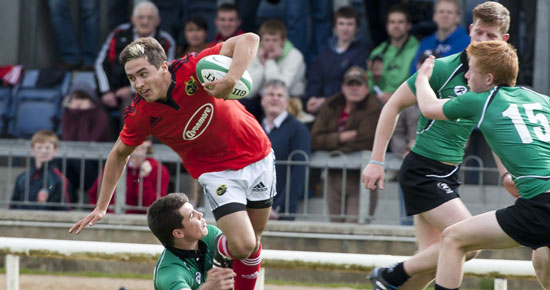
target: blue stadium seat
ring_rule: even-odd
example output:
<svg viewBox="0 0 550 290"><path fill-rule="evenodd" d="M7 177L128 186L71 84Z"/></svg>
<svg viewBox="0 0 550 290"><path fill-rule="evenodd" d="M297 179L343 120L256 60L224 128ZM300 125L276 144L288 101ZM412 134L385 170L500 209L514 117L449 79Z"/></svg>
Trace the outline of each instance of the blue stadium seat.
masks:
<svg viewBox="0 0 550 290"><path fill-rule="evenodd" d="M41 74L48 74L54 71L27 70L24 75L22 82L15 91L14 103L11 107L12 119L8 127L8 134L12 135L19 138L29 138L37 131L43 129L48 129L54 131L58 131L58 126L62 111L61 105L61 101L64 95L68 93L71 76L71 72L55 72L61 75L59 79L52 83L40 82Z"/></svg>
<svg viewBox="0 0 550 290"><path fill-rule="evenodd" d="M12 98L12 88L9 86L4 86L0 87L0 134L5 136L7 121L9 118L9 108L11 104Z"/></svg>

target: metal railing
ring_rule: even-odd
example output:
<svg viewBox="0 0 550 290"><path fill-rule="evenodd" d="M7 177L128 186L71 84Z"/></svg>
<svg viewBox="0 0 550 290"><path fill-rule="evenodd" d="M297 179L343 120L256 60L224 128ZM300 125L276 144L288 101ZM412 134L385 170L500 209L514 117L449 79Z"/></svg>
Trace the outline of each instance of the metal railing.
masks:
<svg viewBox="0 0 550 290"><path fill-rule="evenodd" d="M345 180L350 171L360 171L367 163L370 157L370 151L363 151L345 154L338 151L331 152L319 151L312 153L310 157L304 151L295 151L290 154L287 160L277 160L276 164L286 166L286 192L290 192L291 166L304 166L305 174L305 185L303 191L299 193L291 193L301 195L300 208L295 214L289 211L290 194L286 195L285 205L278 214L281 216L302 219L327 221L331 217L350 218L356 218L359 223L367 223L373 219L368 213L370 193L362 184L359 185L359 211L358 216L347 215L342 205L339 214L330 216L327 208L328 178L329 170L341 170L343 179L341 189L344 194L348 191ZM57 159L61 171L66 177L68 169L67 164L69 160L80 162L80 185L75 195L78 199L72 202L65 199L64 193L60 203L46 204L54 206L62 205L75 210L89 211L94 206L88 203L88 194L84 187L84 174L91 174L85 171L85 162L97 161L98 167L97 172L90 173L96 176L101 175L104 162L112 147L113 143L77 142L70 142L64 141L60 143ZM0 207L7 207L14 204L25 205L45 205L29 199L28 184L26 188L25 199L17 204L11 201L11 195L17 175L30 169L31 160L30 147L30 142L26 140L0 139L0 170L4 171L0 176ZM172 191L189 193L189 183L183 181L190 179L182 167L180 157L165 145L154 145L155 152L153 157L163 164L171 168ZM478 156L466 156L460 175L460 179L464 180L468 174L475 174L475 183L477 187L477 192L481 192L482 204L487 204L489 200L485 183L486 176L490 173L498 172L496 168L487 168ZM126 178L124 174L117 186L117 192L114 205L110 208L116 213L123 213L128 210L146 210L142 196L143 191L140 184L138 205L127 205L125 201L126 195ZM385 162L387 172L398 171L401 164L401 157L388 152ZM319 182L323 185L312 195L310 184L312 174L320 171L320 177ZM295 156L301 156L304 161L292 161ZM499 178L495 178L495 183L499 185ZM205 212L210 213L206 207ZM355 181L361 184L361 180ZM161 188L158 183L157 189Z"/></svg>

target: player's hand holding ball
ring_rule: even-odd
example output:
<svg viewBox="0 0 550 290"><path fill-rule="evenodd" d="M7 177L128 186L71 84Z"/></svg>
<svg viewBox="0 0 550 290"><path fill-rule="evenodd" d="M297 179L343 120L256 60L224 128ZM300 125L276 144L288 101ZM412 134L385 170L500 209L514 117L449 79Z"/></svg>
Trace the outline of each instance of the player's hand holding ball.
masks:
<svg viewBox="0 0 550 290"><path fill-rule="evenodd" d="M231 99L230 96L237 82L231 78L226 76L221 79L216 80L211 82L204 83L203 85L206 91L211 95L218 98L222 98L226 100Z"/></svg>
<svg viewBox="0 0 550 290"><path fill-rule="evenodd" d="M198 80L209 94L217 98L229 99L234 100L246 97L252 89L252 79L248 71L245 70L242 76L237 80L226 77L226 75L231 65L232 59L226 56L220 55L209 55L199 60L196 67L196 72Z"/></svg>

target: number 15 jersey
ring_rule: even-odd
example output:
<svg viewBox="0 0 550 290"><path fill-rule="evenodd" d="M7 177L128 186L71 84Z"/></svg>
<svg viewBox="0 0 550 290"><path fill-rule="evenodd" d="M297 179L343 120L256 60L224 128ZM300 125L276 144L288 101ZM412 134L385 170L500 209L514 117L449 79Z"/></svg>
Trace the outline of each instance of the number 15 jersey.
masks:
<svg viewBox="0 0 550 290"><path fill-rule="evenodd" d="M524 198L529 199L550 189L550 101L549 97L521 87L497 87L487 92L481 93L470 92L453 99L444 104L443 111L446 117L451 120L459 118L466 118L476 122L492 150L497 154L507 169L512 175L520 194Z"/></svg>

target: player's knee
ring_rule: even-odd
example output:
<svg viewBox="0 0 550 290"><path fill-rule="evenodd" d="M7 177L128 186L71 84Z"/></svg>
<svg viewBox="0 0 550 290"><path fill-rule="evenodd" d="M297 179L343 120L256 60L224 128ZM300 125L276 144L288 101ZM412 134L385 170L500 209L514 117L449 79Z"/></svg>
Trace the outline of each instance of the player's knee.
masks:
<svg viewBox="0 0 550 290"><path fill-rule="evenodd" d="M455 227L451 226L449 227L448 227L443 230L441 240L443 249L444 248L450 247L455 248L462 248L463 246L463 240L460 235L455 229Z"/></svg>
<svg viewBox="0 0 550 290"><path fill-rule="evenodd" d="M537 270L550 269L548 266L550 266L550 259L549 252L547 251L541 251L541 249L537 249L536 251L533 251L532 256L532 261L533 267Z"/></svg>
<svg viewBox="0 0 550 290"><path fill-rule="evenodd" d="M241 260L239 259L244 259L250 256L253 252L256 247L256 242L254 238L250 238L252 239L242 239L236 243L234 248L231 248L231 255L236 259Z"/></svg>

